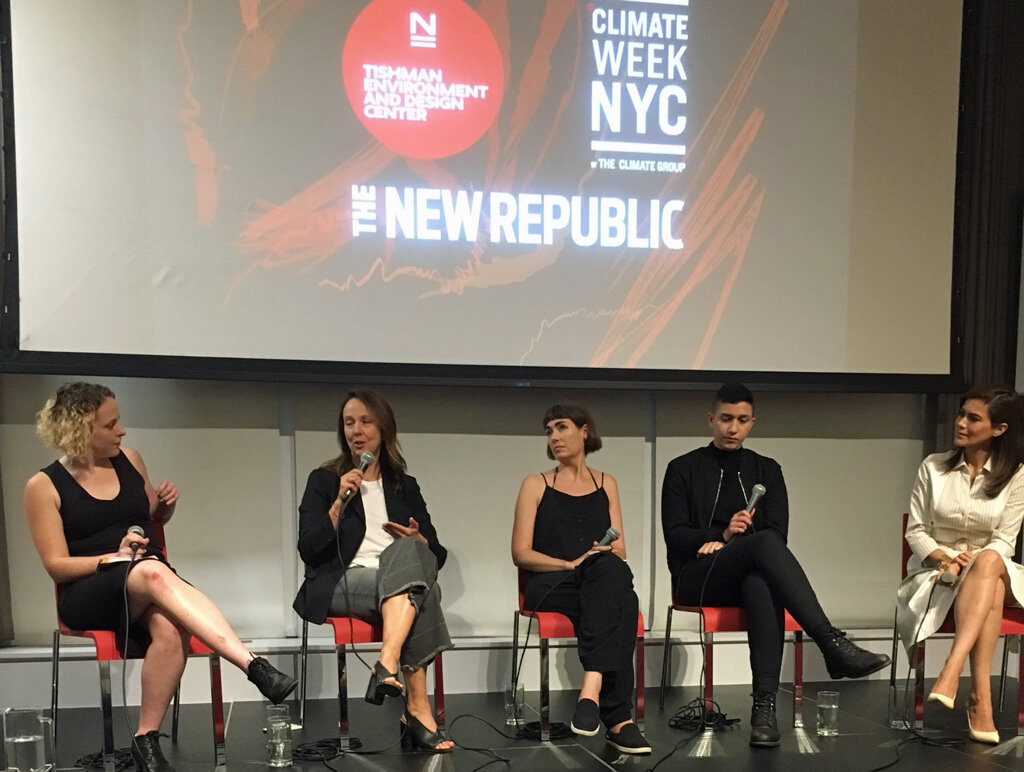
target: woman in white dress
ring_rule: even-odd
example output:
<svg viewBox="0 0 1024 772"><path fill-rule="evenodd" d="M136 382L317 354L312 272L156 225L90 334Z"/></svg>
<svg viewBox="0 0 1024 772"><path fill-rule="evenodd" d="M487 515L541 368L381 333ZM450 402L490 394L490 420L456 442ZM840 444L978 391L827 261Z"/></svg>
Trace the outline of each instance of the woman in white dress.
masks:
<svg viewBox="0 0 1024 772"><path fill-rule="evenodd" d="M911 499L906 539L913 552L908 564L908 575L899 588L898 630L907 648L935 633L953 606L956 628L952 649L927 698L952 710L964 662L970 659L972 684L966 707L970 738L978 742L999 743L993 715L990 681L994 652L999 635L1004 605L1020 605L1024 597L1024 567L1011 561L1024 514L1024 469L1021 465L1024 418L1020 397L1010 389L974 389L963 396L955 428L954 451L927 456L920 468Z"/></svg>

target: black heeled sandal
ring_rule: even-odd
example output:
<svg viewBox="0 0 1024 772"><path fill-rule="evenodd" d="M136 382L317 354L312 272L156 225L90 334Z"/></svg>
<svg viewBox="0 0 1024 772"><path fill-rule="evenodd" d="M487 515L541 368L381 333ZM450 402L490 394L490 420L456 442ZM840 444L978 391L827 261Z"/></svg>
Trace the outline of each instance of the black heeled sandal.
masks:
<svg viewBox="0 0 1024 772"><path fill-rule="evenodd" d="M406 710L400 724L402 750L421 750L436 753L450 753L455 748L437 748L437 744L451 740L442 727L438 727L436 731L431 732L415 717Z"/></svg>
<svg viewBox="0 0 1024 772"><path fill-rule="evenodd" d="M365 702L376 705L382 705L388 696L395 697L400 696L403 688L385 680L391 678L398 680L398 673L390 673L378 659L373 667L365 696Z"/></svg>

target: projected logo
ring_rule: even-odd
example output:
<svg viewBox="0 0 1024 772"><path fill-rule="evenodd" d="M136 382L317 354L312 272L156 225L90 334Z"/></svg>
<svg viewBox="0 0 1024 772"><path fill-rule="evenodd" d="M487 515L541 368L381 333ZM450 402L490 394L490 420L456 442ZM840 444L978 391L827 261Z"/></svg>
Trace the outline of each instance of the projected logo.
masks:
<svg viewBox="0 0 1024 772"><path fill-rule="evenodd" d="M462 0L375 0L359 14L348 35L342 55L342 72L347 96L362 125L385 146L402 155L427 159L447 157L468 148L484 134L496 117L504 90L504 66L494 35L481 17Z"/></svg>
<svg viewBox="0 0 1024 772"><path fill-rule="evenodd" d="M622 0L599 6L588 4L592 52L591 107L591 149L601 155L591 165L595 168L634 171L679 172L685 168L687 106L685 57L689 38L689 0L676 0L670 3L663 0Z"/></svg>

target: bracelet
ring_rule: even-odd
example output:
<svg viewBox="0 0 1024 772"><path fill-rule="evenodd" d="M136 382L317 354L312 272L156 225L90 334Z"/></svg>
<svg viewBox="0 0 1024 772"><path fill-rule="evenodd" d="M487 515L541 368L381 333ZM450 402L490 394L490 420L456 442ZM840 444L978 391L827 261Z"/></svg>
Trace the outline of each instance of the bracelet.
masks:
<svg viewBox="0 0 1024 772"><path fill-rule="evenodd" d="M953 560L948 555L944 555L938 562L938 570L944 572Z"/></svg>

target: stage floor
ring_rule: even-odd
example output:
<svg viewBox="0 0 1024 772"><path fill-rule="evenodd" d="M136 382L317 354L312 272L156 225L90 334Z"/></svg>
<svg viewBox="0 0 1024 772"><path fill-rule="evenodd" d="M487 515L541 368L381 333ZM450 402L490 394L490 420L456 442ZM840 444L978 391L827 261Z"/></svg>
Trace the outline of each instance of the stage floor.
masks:
<svg viewBox="0 0 1024 772"><path fill-rule="evenodd" d="M741 718L740 724L721 731L701 734L671 728L667 723L677 709L697 696L697 688L674 688L668 692L664 711L658 709L658 690L648 689L645 732L655 751L649 756L623 756L604 742L603 731L593 738L567 737L545 745L531 739L507 739L501 694L453 694L446 699L447 723L453 738L461 747L450 754L403 753L397 745L401 701L392 700L378 708L356 699L350 701L351 733L363 742L362 751L326 762L335 769L423 772L510 768L514 770L623 770L676 769L752 771L866 771L896 760L897 746L902 760L893 770L946 770L990 772L1024 769L1024 738L1015 739L1016 681L1008 683L1007 708L996 718L1004 744L994 747L968 741L963 706L969 685L964 678L955 712L932 703L925 706L927 731L964 739L963 745L951 748L925 746L917 739L900 745L912 735L887 727L888 681L839 682L805 685L804 730L792 729L792 692L780 691L778 716L782 733L782 744L776 749L752 749L748 744L750 699L748 687L726 686L715 689L719 706L731 718ZM245 702L228 705L227 771L267 769L262 702ZM181 708L181 726L178 744L162 739L165 754L178 772L208 770L214 765L209 706L187 704ZM60 715L59 768L71 768L81 756L98 751L102 743L99 708L62 710ZM293 745L336 737L336 703L331 700L310 701L305 729L293 733ZM815 735L815 693L820 688L836 687L841 694L840 735L821 739ZM569 722L575 693L557 692L552 694L552 720ZM128 746L124 711L115 707L115 735L118 747ZM294 761L295 770L325 770L319 761ZM527 692L527 720L535 720L536 692ZM509 761L505 766L488 754L466 748L484 748ZM170 732L169 716L163 731Z"/></svg>

